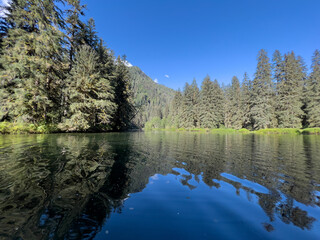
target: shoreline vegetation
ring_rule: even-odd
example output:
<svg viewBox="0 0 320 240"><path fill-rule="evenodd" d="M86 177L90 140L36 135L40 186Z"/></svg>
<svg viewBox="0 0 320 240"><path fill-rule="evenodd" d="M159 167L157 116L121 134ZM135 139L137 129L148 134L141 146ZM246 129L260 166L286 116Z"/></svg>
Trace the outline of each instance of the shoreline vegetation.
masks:
<svg viewBox="0 0 320 240"><path fill-rule="evenodd" d="M185 128L146 128L145 131L160 131L181 132L197 132L202 133L223 134L268 134L266 135L275 134L286 134L307 135L320 135L320 128L307 128L303 129L289 128L271 128L255 130L251 131L247 129L241 129L237 130L237 129L224 128L216 129L194 128L187 129Z"/></svg>
<svg viewBox="0 0 320 240"><path fill-rule="evenodd" d="M202 128L176 128L172 127L170 128L151 128L147 126L143 129L145 132L156 131L181 132L196 132L200 133L223 134L268 134L266 135L275 134L284 134L307 135L320 135L320 128L306 128L302 129L294 128L272 128L262 129L251 131L247 129L240 129L220 128L216 129ZM0 135L4 135L11 134L15 135L22 134L40 134L63 133L67 133L58 127L58 125L50 124L52 125L46 124L37 125L33 124L20 123L0 122ZM105 132L111 132L107 128ZM73 131L69 133L74 133Z"/></svg>
<svg viewBox="0 0 320 240"><path fill-rule="evenodd" d="M200 129L214 129L210 132L223 132L288 133L319 134L320 120L320 51L316 49L312 57L310 70L306 65L302 57L297 55L293 51L283 54L279 50L275 51L270 59L266 50L261 49L257 56L257 66L252 80L248 73L244 73L242 82L237 76L233 77L229 85L222 84L206 75L199 88L195 78L190 85L187 81L183 90L174 91L166 88L155 87L153 80L148 78L141 70L132 67L125 57L116 56L97 32L94 20L82 21L85 7L80 0L63 0L41 5L36 1L13 1L10 5L3 8L5 15L0 17L0 134L72 132L97 132L124 131L136 128L141 129L163 128L186 129L193 131ZM66 3L60 10L58 2ZM24 18L26 11L29 18Z"/></svg>

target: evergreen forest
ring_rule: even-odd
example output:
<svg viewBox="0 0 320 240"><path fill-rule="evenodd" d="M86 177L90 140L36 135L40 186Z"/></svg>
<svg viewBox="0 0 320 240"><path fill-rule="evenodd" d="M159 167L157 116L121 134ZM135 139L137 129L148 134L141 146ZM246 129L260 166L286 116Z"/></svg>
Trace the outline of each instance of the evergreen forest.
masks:
<svg viewBox="0 0 320 240"><path fill-rule="evenodd" d="M257 57L257 65L253 80L245 72L241 82L235 75L232 79L232 83L227 86L221 86L217 80L212 80L208 75L203 81L200 90L195 79L191 84L186 83L183 91L177 91L169 107L169 113L167 118L154 118L146 124L146 128L179 128L188 129L205 128L210 129L223 128L257 130L261 129L280 128L293 128L297 129L309 127L310 128L320 127L320 51L316 50L312 58L312 65L309 72L302 58L296 55L293 51L282 55L277 49L270 60L265 50L260 50Z"/></svg>
<svg viewBox="0 0 320 240"><path fill-rule="evenodd" d="M231 85L225 86L207 76L199 89L195 79L191 84L186 83L183 91L176 91L156 83L139 68L129 65L125 57L116 57L114 53L98 35L93 18L84 21L86 7L78 0L13 0L9 6L3 7L0 23L0 133L7 132L3 129L10 124L27 126L29 132L79 132L120 131L136 128L183 128L187 129L202 128L210 129L223 128L256 130L274 128L291 128L320 127L320 53L318 49L313 54L311 69L308 69L302 58L293 52L281 54L277 49L270 60L265 50L260 50L257 57L257 68L252 80L246 72L241 80L234 75Z"/></svg>
<svg viewBox="0 0 320 240"><path fill-rule="evenodd" d="M93 131L124 130L130 128L135 111L126 61L125 57L115 57L113 51L108 49L105 43L97 34L94 20L83 21L85 6L78 0L13 0L10 5L4 8L5 15L1 17L0 30L1 35L0 64L0 122L23 123L35 128L40 126L57 128L61 131Z"/></svg>

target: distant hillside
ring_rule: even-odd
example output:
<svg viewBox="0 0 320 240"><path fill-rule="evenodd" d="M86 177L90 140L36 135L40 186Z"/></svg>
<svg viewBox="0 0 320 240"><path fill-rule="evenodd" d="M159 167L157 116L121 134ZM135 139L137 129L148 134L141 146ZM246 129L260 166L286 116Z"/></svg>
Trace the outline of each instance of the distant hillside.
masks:
<svg viewBox="0 0 320 240"><path fill-rule="evenodd" d="M175 91L163 85L155 83L152 79L148 76L138 67L134 66L135 67L129 67L129 74L131 79L132 85L132 89L134 93L134 98L135 104L138 110L134 120L135 124L139 127L143 127L146 122L150 120L154 117L161 117L159 118L167 117L169 111L168 107L170 103L174 96Z"/></svg>

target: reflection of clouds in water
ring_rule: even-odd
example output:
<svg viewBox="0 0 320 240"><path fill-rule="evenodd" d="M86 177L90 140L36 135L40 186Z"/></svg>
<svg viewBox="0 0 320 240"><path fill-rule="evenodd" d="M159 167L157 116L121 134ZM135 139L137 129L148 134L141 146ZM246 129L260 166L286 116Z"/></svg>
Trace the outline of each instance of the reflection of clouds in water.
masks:
<svg viewBox="0 0 320 240"><path fill-rule="evenodd" d="M231 174L225 173L221 173L220 175L225 178L235 182L240 183L242 187L246 187L256 192L265 193L263 194L268 194L269 192L269 190L263 186L257 183L255 183L251 181L244 179L239 178Z"/></svg>
<svg viewBox="0 0 320 240"><path fill-rule="evenodd" d="M319 204L319 175L312 172L305 172L306 159L310 160L315 171L319 169L318 156L301 156L301 150L313 148L309 154L313 154L319 145L320 141L308 143L300 142L303 138L284 139L275 137L233 135L229 136L203 135L180 135L175 133L170 135L150 134L151 139L146 139L147 134L122 134L74 136L69 135L31 136L27 138L43 138L43 143L34 141L33 147L27 149L12 143L2 146L11 146L12 153L2 155L10 158L0 158L0 162L3 169L2 174L7 177L0 180L0 185L8 186L8 181L16 187L16 191L7 193L11 200L2 202L2 214L8 222L17 212L24 217L13 226L23 230L27 227L21 227L23 221L28 221L28 227L41 225L41 230L34 228L41 235L43 230L46 235L51 234L59 224L57 237L75 234L80 237L83 231L90 232L90 236L94 236L115 210L121 213L122 203L133 193L142 192L138 195L133 194L129 198L137 201L128 206L132 216L139 214L145 214L139 204L137 196L148 197L144 200L159 200L160 205L170 198L165 194L173 191L172 199L177 199L175 194L181 190L182 197L192 204L202 190L206 194L216 189L214 198L219 199L224 193L228 193L231 199L235 197L232 205L237 205L237 197L234 193L234 188L240 193L240 197L248 197L251 206L260 206L269 218L260 221L258 226L268 232L283 230L291 226L279 227L277 219L303 229L312 229L314 220L306 206ZM186 213L171 202L162 209L173 206L177 215ZM27 212L11 206L15 202L20 205L30 206ZM11 231L2 219L0 225L0 232ZM48 204L45 199L43 189L52 194ZM16 176L12 169L21 169L27 168ZM222 221L217 214L211 221L215 223ZM28 172L36 181L26 181ZM226 201L225 210L234 209ZM280 163L267 160L277 158L282 159ZM207 195L201 195L201 201L209 200ZM114 229L108 228L105 233L114 233ZM35 199L39 199L39 205L31 204ZM36 239L39 235L35 235L25 239ZM205 211L210 212L210 208L203 205ZM46 204L48 211L40 209ZM106 139L109 135L112 139L109 143ZM248 208L248 214L256 209ZM37 212L43 212L39 220ZM181 184L188 187L181 188ZM188 191L197 188L194 192ZM67 225L72 222L72 226Z"/></svg>
<svg viewBox="0 0 320 240"><path fill-rule="evenodd" d="M156 174L150 178L153 180L158 180L159 178L158 174Z"/></svg>

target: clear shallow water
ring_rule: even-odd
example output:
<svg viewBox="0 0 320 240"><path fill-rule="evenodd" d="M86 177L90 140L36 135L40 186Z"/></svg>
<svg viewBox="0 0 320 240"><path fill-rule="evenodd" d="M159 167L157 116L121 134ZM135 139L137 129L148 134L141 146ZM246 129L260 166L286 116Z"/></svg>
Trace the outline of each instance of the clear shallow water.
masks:
<svg viewBox="0 0 320 240"><path fill-rule="evenodd" d="M151 133L86 134L41 135L23 136L0 136L0 239L252 239L320 239L320 136L219 135L192 133Z"/></svg>

